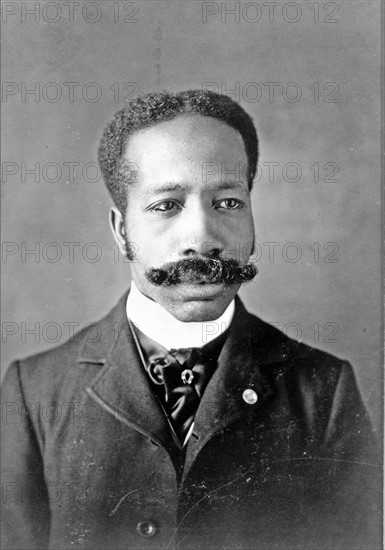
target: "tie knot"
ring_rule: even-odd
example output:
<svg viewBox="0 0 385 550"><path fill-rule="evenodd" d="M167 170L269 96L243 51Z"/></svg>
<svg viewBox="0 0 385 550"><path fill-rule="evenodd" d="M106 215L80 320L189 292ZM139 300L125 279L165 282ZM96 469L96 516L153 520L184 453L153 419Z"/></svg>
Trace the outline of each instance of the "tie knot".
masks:
<svg viewBox="0 0 385 550"><path fill-rule="evenodd" d="M169 353L181 366L190 369L192 369L196 363L200 354L200 348L180 348L178 349L170 349Z"/></svg>
<svg viewBox="0 0 385 550"><path fill-rule="evenodd" d="M193 374L193 368L196 365L201 354L199 348L182 348L178 349L172 349L166 354L160 354L157 356L153 356L147 370L151 379L157 384L174 385L189 385L197 381L197 373Z"/></svg>

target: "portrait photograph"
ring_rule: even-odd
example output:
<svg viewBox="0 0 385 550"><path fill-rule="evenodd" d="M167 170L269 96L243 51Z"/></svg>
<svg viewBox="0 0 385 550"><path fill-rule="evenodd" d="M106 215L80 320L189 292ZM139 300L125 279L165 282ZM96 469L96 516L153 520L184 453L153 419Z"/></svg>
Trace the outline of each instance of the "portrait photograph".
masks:
<svg viewBox="0 0 385 550"><path fill-rule="evenodd" d="M379 0L216 1L197 0L3 0L2 5L2 157L1 166L2 274L1 425L2 549L11 550L379 550L383 549L383 394L382 179L383 3Z"/></svg>

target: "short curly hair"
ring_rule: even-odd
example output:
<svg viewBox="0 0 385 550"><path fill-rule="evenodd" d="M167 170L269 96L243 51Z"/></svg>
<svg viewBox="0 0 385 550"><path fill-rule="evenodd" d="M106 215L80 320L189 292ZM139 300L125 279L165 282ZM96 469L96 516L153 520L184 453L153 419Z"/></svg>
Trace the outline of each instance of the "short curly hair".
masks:
<svg viewBox="0 0 385 550"><path fill-rule="evenodd" d="M138 130L155 125L160 122L171 120L181 114L188 114L192 113L215 118L226 123L240 133L243 139L248 160L247 175L248 184L251 189L257 167L258 157L258 140L256 130L251 117L246 113L240 105L227 96L208 91L196 90L190 90L177 93L162 92L146 94L133 100L121 110L116 113L112 121L106 128L102 137L98 153L99 164L108 190L114 202L121 212L125 215L127 206L127 185L133 182L137 173L130 164L124 163L122 159L129 136Z"/></svg>

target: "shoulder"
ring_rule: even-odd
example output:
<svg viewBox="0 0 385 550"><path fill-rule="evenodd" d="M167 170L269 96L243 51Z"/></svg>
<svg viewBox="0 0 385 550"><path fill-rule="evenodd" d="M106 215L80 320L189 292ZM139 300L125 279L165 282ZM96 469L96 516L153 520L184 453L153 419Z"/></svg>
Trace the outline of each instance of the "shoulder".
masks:
<svg viewBox="0 0 385 550"><path fill-rule="evenodd" d="M295 411L302 424L307 426L308 433L313 433L315 442L320 435L324 446L332 448L336 441L344 440L348 449L353 448L359 440L369 449L376 450L376 445L372 425L359 389L354 371L349 361L290 338L277 329L246 311L244 318L243 332L246 336L246 343L268 386L273 389L273 393L286 411Z"/></svg>
<svg viewBox="0 0 385 550"><path fill-rule="evenodd" d="M29 401L52 398L56 394L62 392L64 387L76 387L84 378L85 374L77 360L85 346L89 345L95 350L95 354L112 346L117 333L125 319L125 294L111 311L100 320L91 323L64 343L51 349L12 362L6 371L2 385L2 395L6 398L13 394L22 396Z"/></svg>
<svg viewBox="0 0 385 550"><path fill-rule="evenodd" d="M274 365L285 370L295 368L296 372L304 369L310 377L317 372L335 370L341 370L350 369L349 363L345 358L341 358L330 353L289 337L277 328L251 313L247 311L241 301L238 299L237 304L238 315L235 319L235 329L242 338L248 350L254 353L263 360L266 365Z"/></svg>
<svg viewBox="0 0 385 550"><path fill-rule="evenodd" d="M284 393L288 393L296 400L314 404L314 406L331 406L333 401L338 400L339 396L351 394L349 400L358 403L361 399L354 371L349 361L322 350L290 338L275 327L248 312L239 300L237 305L238 313L235 319L235 330L238 336L239 346L243 348L249 357L254 359L253 364L258 366L258 370L269 383Z"/></svg>

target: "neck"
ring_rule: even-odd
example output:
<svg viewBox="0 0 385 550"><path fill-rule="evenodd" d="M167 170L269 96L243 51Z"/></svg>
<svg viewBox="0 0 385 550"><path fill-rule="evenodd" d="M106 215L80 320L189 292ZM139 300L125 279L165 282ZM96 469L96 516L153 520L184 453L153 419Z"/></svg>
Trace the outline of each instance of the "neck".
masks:
<svg viewBox="0 0 385 550"><path fill-rule="evenodd" d="M222 315L218 319L204 322L183 322L173 317L170 313L157 303L144 296L137 288L134 282L132 282L130 292L127 299L126 308L127 316L139 330L160 344L167 349L178 348L197 347L199 348L213 340L229 328L234 314L235 305L233 300Z"/></svg>

